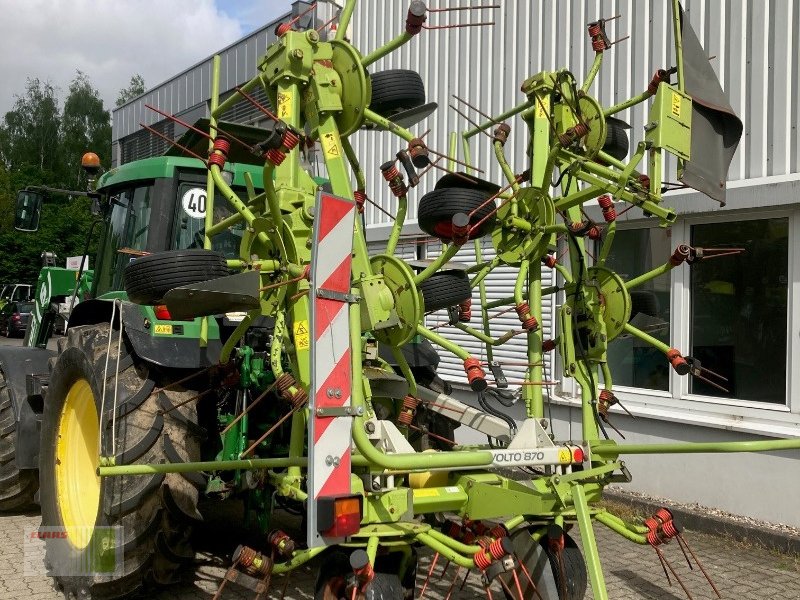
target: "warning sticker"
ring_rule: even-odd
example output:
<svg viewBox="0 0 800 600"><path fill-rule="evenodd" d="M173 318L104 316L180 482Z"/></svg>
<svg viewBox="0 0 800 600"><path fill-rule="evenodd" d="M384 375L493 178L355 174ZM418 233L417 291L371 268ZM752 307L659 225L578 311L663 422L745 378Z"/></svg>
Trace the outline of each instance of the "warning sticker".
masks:
<svg viewBox="0 0 800 600"><path fill-rule="evenodd" d="M341 153L337 137L335 133L331 132L323 135L321 141L325 157L332 159L341 157Z"/></svg>
<svg viewBox="0 0 800 600"><path fill-rule="evenodd" d="M292 94L289 91L277 92L278 117L282 120L286 120L291 117L292 99Z"/></svg>
<svg viewBox="0 0 800 600"><path fill-rule="evenodd" d="M559 449L558 458L560 463L565 464L570 464L572 457L570 450L566 448L561 448L563 449Z"/></svg>
<svg viewBox="0 0 800 600"><path fill-rule="evenodd" d="M536 110L535 117L538 119L547 118L547 113L549 109L550 100L548 96L542 97L537 97L536 104Z"/></svg>
<svg viewBox="0 0 800 600"><path fill-rule="evenodd" d="M156 324L154 327L154 333L158 335L172 335L173 331L173 326L170 324Z"/></svg>
<svg viewBox="0 0 800 600"><path fill-rule="evenodd" d="M682 97L677 93L673 92L671 100L671 111L673 116L680 118L681 112Z"/></svg>
<svg viewBox="0 0 800 600"><path fill-rule="evenodd" d="M308 321L304 320L295 322L293 327L295 346L296 350L308 350L310 347L310 338Z"/></svg>

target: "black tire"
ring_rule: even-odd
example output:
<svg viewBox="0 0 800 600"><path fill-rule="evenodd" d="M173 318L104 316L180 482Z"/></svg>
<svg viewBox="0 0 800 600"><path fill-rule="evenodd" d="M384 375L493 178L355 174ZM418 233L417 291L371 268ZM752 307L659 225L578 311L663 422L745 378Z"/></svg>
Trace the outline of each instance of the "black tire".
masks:
<svg viewBox="0 0 800 600"><path fill-rule="evenodd" d="M588 574L586 565L580 549L577 544L568 534L564 533L565 546L561 553L561 561L563 569L559 566L558 557L548 546L546 536L540 543L548 558L556 584L560 600L583 600L587 591L588 581ZM566 590L566 597L562 594Z"/></svg>
<svg viewBox="0 0 800 600"><path fill-rule="evenodd" d="M420 284L419 288L422 293L426 312L432 312L457 305L471 297L471 289L469 279L465 271L455 269L438 271Z"/></svg>
<svg viewBox="0 0 800 600"><path fill-rule="evenodd" d="M493 212L496 206L496 201L486 202L493 194L481 189L450 187L432 190L421 198L418 207L418 222L421 229L430 235L448 243L452 240L452 218L457 214L461 213L469 215L475 211L468 221L473 229L469 233L469 239L481 238L492 230L495 224L495 216Z"/></svg>
<svg viewBox="0 0 800 600"><path fill-rule="evenodd" d="M158 304L167 292L174 288L219 278L229 274L225 257L222 253L208 250L196 249L194 250L178 250L161 252L137 258L126 266L123 274L124 288L131 302L147 305Z"/></svg>
<svg viewBox="0 0 800 600"><path fill-rule="evenodd" d="M414 108L425 104L425 88L420 76L416 71L401 69L394 69L375 73L370 75L372 86L372 96L369 109L384 117L390 117L396 113Z"/></svg>
<svg viewBox="0 0 800 600"><path fill-rule="evenodd" d="M629 128L625 122L609 116L606 120L607 131L606 132L606 139L603 147L603 151L608 154L619 160L623 160L627 157L629 150L629 138L626 130Z"/></svg>
<svg viewBox="0 0 800 600"><path fill-rule="evenodd" d="M315 600L350 600L351 596L345 592L353 572L347 554L340 551L336 551L326 557L318 573L315 585ZM357 597L362 600L404 600L405 592L398 575L392 573L376 572L374 578L363 594L358 594Z"/></svg>
<svg viewBox="0 0 800 600"><path fill-rule="evenodd" d="M36 470L19 470L16 466L16 421L10 394L4 374L0 370L0 511L20 511L34 504L34 497L38 487L38 479Z"/></svg>
<svg viewBox="0 0 800 600"><path fill-rule="evenodd" d="M66 528L62 516L64 501L57 493L56 476L72 466L72 453L62 449L60 456L65 459L56 465L62 416L68 393L86 379L91 394L82 396L83 401L68 405L90 407L92 402L102 438L103 455L114 455L116 464L176 462L199 460L203 431L197 423L195 403L190 402L171 411L179 402L189 399L198 392L175 385L166 391L160 389L179 378L178 374L150 369L133 354L124 335L121 353L116 352L119 331L104 324L71 327L59 343L62 349L52 371L42 422L42 450L40 461L42 527ZM197 510L199 474L188 473L145 476L107 477L100 482L96 518L88 545L83 549L62 540L46 539L46 562L56 586L68 598L114 599L131 597L149 586L166 585L177 581L178 568L195 558L189 543L192 525L200 518ZM74 566L88 564L93 547L106 541L117 547L116 557L104 574L75 574ZM103 536L101 527L120 527L120 538ZM112 413L116 414L115 422L116 450L112 446ZM81 485L80 496L91 493L92 485ZM118 367L116 411L113 402L117 363ZM77 428L78 438L89 439L82 425ZM101 415L102 390L105 386L106 406ZM105 368L110 332L111 340L107 374ZM86 481L80 473L70 470L76 480ZM77 430L64 429L64 435Z"/></svg>
<svg viewBox="0 0 800 600"><path fill-rule="evenodd" d="M538 544L531 539L532 530L524 527L511 532L511 538L516 556L524 563L527 571L535 583L539 593L546 598L558 598L558 600L583 600L587 590L588 574L582 554L576 543L568 534L564 533L565 547L561 553L563 568L563 574L556 555L548 546L546 535ZM523 574L522 574L519 578L523 600L536 600L540 597ZM513 598L504 590L507 600L519 600L513 579L508 574L499 575L514 593Z"/></svg>

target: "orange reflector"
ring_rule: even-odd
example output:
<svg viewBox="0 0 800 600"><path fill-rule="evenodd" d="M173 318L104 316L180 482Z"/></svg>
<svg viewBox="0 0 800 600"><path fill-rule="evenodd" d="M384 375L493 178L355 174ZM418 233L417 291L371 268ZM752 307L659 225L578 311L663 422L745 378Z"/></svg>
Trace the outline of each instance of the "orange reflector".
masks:
<svg viewBox="0 0 800 600"><path fill-rule="evenodd" d="M171 314L169 312L166 305L155 305L154 308L155 317L160 320L172 320Z"/></svg>
<svg viewBox="0 0 800 600"><path fill-rule="evenodd" d="M578 447L572 449L572 463L580 463L584 462L585 456L583 449Z"/></svg>
<svg viewBox="0 0 800 600"><path fill-rule="evenodd" d="M363 497L358 495L335 498L322 497L317 500L318 520L318 530L322 536L335 538L351 536L360 530L360 524L362 517L362 509Z"/></svg>

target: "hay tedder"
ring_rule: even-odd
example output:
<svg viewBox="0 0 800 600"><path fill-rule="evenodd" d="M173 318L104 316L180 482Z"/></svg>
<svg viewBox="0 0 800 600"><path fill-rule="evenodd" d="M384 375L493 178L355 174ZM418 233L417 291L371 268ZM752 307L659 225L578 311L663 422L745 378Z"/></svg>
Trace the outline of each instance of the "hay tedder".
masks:
<svg viewBox="0 0 800 600"><path fill-rule="evenodd" d="M344 39L357 0L346 0L334 34L282 24L254 78L220 102L218 59L214 62L210 117L203 127L189 129L208 149L192 159L207 171L203 201L205 220L199 248L135 254L125 268L123 289L80 304L47 382L43 405L40 469L43 526L64 529L67 539L47 539L47 563L67 598L126 596L151 583L171 583L179 566L193 557L189 542L201 495L215 501L242 500L258 543L239 547L222 585L244 584L264 599L273 575L288 573L326 551L314 591L318 598L400 597L416 592L417 549L425 546L456 567L450 595L460 573L477 572L490 599L493 588L511 598L582 599L590 582L595 598L608 598L593 530L597 522L636 543L658 547L674 538L690 553L670 513L664 509L643 523L627 523L598 504L607 483L631 480L620 455L638 453L755 451L800 448L798 441L649 445L618 444L605 436L609 410L616 402L606 355L608 344L624 333L654 345L679 374L713 378L697 361L631 325L631 288L715 251L680 245L662 266L627 281L606 266L620 209L634 206L667 227L677 216L662 204L664 152L677 156L678 179L724 203L725 176L742 128L675 1L676 68L657 71L645 92L608 109L588 94L610 44L602 20L588 25L596 57L583 83L567 70L539 73L522 82L523 102L500 115L485 116L462 136L464 173L448 173L419 202L419 227L443 242L442 254L425 265L410 265L394 255L403 229L408 193L431 168L450 159L408 130L431 111L407 70L368 74L369 66L432 26L425 2L410 1L404 33L366 55ZM399 206L385 253L369 257L360 213L366 201L365 177L348 137L367 125L402 139L396 156L380 169ZM502 413L502 376L490 387L482 361L424 324L426 312L449 308L453 325L495 348L519 333L528 339L522 395L526 417L520 424ZM564 377L575 378L582 391L582 432L579 440L554 440L545 407L545 362L557 351ZM472 289L484 290L494 269L511 266L518 270L513 297L480 306L484 328L470 327ZM458 402L435 375L436 347L459 357L476 403ZM271 121L258 142L245 139L218 118L240 101L256 105ZM501 185L475 178L469 157L470 139L485 132L506 181ZM649 124L629 160L624 128L612 115L651 100ZM496 256L459 270L447 267L462 247L490 235ZM522 329L494 339L486 323L487 311L502 305L517 311ZM237 146L263 165L263 184L245 171L238 192L231 186L231 158ZM513 115L520 115L528 127L528 157L504 155ZM303 514L304 534L293 538L269 523L276 507ZM543 339L542 296L563 294L554 338ZM451 436L455 425L471 428L490 439L487 445L459 445ZM233 255L214 251L214 239L238 225L241 236ZM327 171L325 181L313 178L301 161L316 147ZM544 268L558 271L559 286L542 287ZM599 202L604 221L602 228L583 209ZM259 104L252 92L263 85L272 109ZM77 575L69 565L107 565ZM556 258L557 243L568 248L568 262ZM567 532L577 524L583 552ZM586 250L590 241L600 244L596 260ZM231 208L215 219L220 198Z"/></svg>

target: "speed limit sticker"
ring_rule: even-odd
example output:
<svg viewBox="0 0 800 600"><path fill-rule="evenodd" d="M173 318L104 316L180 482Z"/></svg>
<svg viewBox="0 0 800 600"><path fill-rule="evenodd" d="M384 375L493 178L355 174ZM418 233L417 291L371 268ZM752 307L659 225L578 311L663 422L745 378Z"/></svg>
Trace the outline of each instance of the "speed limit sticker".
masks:
<svg viewBox="0 0 800 600"><path fill-rule="evenodd" d="M189 216L195 219L201 219L205 218L206 210L206 191L204 188L196 187L188 190L182 195L182 207L184 212Z"/></svg>

